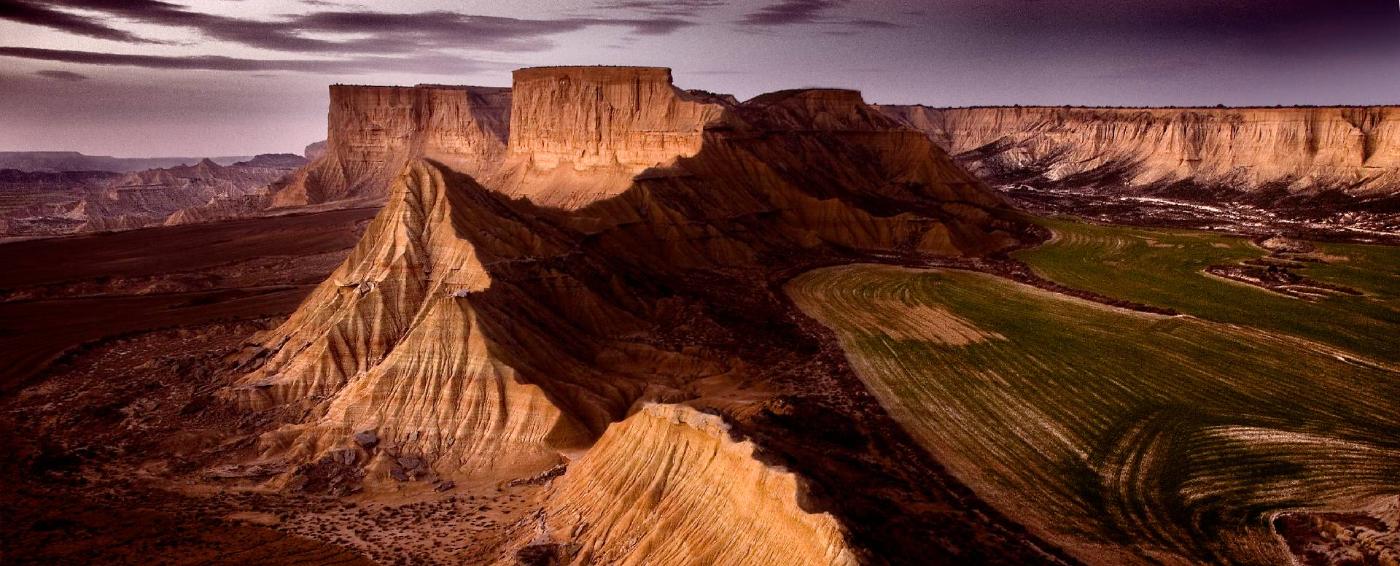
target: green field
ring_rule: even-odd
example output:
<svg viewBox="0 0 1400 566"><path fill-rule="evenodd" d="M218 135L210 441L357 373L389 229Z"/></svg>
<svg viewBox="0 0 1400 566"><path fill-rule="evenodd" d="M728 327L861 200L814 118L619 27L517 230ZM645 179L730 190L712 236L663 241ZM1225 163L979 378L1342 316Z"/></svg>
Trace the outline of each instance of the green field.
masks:
<svg viewBox="0 0 1400 566"><path fill-rule="evenodd" d="M1362 297L1339 295L1312 303L1253 287L1208 276L1201 271L1208 265L1234 263L1268 254L1245 239L1201 231L1125 228L1054 220L1045 222L1057 235L1051 243L1015 254L1044 277L1069 286L1142 303L1171 308L1211 321L1246 325L1286 333L1340 347L1367 358L1393 364L1400 362L1400 339L1395 335L1400 328L1400 247L1324 244L1318 250L1329 257L1329 263L1297 270L1302 275L1366 292Z"/></svg>
<svg viewBox="0 0 1400 566"><path fill-rule="evenodd" d="M1201 275L1203 265L1262 255L1246 242L1198 233L1072 226L1053 245L1021 255L1043 274L1059 282L1133 300L1172 307L1197 316L1161 317L1113 309L978 273L862 265L820 269L791 281L787 291L804 311L836 330L858 374L888 409L938 459L992 505L1083 560L1093 563L1289 563L1286 550L1270 531L1270 516L1282 510L1350 508L1400 489L1400 376L1389 363L1398 355L1390 338L1396 331L1394 252L1346 247L1328 252L1350 255L1352 261L1307 273L1368 291L1374 295L1309 303ZM1386 366L1364 363L1317 342L1343 347Z"/></svg>

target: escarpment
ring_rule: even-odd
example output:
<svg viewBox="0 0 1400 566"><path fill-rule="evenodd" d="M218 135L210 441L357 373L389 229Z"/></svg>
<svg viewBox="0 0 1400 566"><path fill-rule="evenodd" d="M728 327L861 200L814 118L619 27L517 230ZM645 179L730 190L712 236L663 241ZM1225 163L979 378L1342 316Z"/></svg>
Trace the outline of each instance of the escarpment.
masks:
<svg viewBox="0 0 1400 566"><path fill-rule="evenodd" d="M732 439L730 427L720 418L684 406L649 404L627 419L611 426L585 456L573 463L547 499L542 524L544 533L565 542L572 564L777 565L856 565L855 554L846 545L840 524L830 515L802 510L803 489L796 475L755 460L753 443Z"/></svg>
<svg viewBox="0 0 1400 566"><path fill-rule="evenodd" d="M510 107L510 88L429 85L400 87L333 85L330 89L327 141L315 151L313 162L280 185L274 192L273 205L282 207L342 201L379 202L386 196L388 184L411 158L432 158L476 174L497 163L504 152Z"/></svg>
<svg viewBox="0 0 1400 566"><path fill-rule="evenodd" d="M672 86L669 68L615 68L543 67L517 70L514 74L507 174L496 186L508 194L526 196L537 204L573 209L626 190L635 176L650 168L668 166L679 158L692 156L700 150L704 129L723 114L724 104L684 92Z"/></svg>
<svg viewBox="0 0 1400 566"><path fill-rule="evenodd" d="M260 441L260 460L286 462L293 477L310 465L336 465L391 487L427 471L439 477L517 479L548 469L564 457L624 431L666 430L647 403L681 404L705 411L751 442L744 459L704 432L646 432L655 457L691 457L691 452L663 445L674 440L734 461L727 465L770 487L794 480L765 466L776 463L804 479L811 495L796 506L766 490L761 510L773 520L772 539L801 536L804 555L840 564L849 545L899 562L955 559L952 549L1043 561L1045 548L951 486L950 481L864 391L837 348L781 294L781 283L793 273L831 262L992 255L1030 237L1022 217L918 132L903 127L864 103L856 92L821 89L778 92L746 102L676 90L662 70L642 68L550 68L519 71L508 153L497 170L469 172L440 159L412 157L396 175L387 205L343 265L281 326L257 337L243 355L245 376L226 395L279 424ZM671 516L705 490L723 486L699 460L666 472L608 440L613 456L584 455L561 481L551 525L582 520L552 535L561 548L587 547L596 560L643 560L688 548L701 556L727 557L732 526L690 524L683 539L635 545L645 526L591 490L628 488L615 484L617 469L643 471L667 482L656 517ZM763 563L768 552L750 547L735 562ZM836 530L822 512L847 524ZM717 508L736 512L734 500Z"/></svg>
<svg viewBox="0 0 1400 566"><path fill-rule="evenodd" d="M1264 203L1334 191L1363 202L1400 193L1400 107L1234 108L1173 108L1153 109L1042 107L1002 107L941 109L918 106L880 106L881 111L925 133L978 174L995 182L1043 181L1066 184L1096 183L1147 191L1174 188L1178 191L1218 192Z"/></svg>

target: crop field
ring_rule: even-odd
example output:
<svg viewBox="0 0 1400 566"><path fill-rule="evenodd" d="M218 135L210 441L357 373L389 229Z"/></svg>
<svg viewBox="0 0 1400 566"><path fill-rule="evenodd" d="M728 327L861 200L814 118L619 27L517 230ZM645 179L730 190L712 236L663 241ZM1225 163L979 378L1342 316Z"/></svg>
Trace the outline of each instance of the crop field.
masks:
<svg viewBox="0 0 1400 566"><path fill-rule="evenodd" d="M1102 564L1290 563L1288 550L1270 527L1273 515L1285 511L1353 509L1400 490L1400 374L1388 362L1370 363L1336 347L1391 360L1375 352L1395 312L1375 297L1347 298L1377 302L1370 310L1344 301L1303 302L1199 274L1196 264L1262 255L1260 251L1237 241L1215 246L1217 236L1152 232L1156 245L1141 239L1145 231L1126 229L1119 235L1095 227L1077 238L1062 238L1055 249L1025 258L1058 281L1140 301L1172 306L1196 316L1165 317L1110 308L979 273L860 265L825 268L791 280L786 291L804 311L835 330L854 367L880 401L948 469L999 510L1086 562ZM1384 276L1367 273L1369 258L1325 274L1372 293L1390 284ZM1249 311L1264 306L1301 318L1314 313L1305 338L1276 331L1291 324ZM1375 327L1347 334L1347 321L1366 321ZM1133 254L1175 250L1141 260Z"/></svg>
<svg viewBox="0 0 1400 566"><path fill-rule="evenodd" d="M1360 297L1337 295L1318 302L1309 302L1206 275L1202 269L1213 264L1229 264L1265 256L1268 252L1241 238L1200 231L1103 226L1050 219L1044 223L1056 233L1055 239L1043 246L1019 252L1015 256L1033 267L1040 275L1062 284L1127 300L1169 308L1207 320L1283 332L1349 350L1355 354L1391 364L1400 363L1400 341L1395 338L1400 325L1400 247L1341 244L1318 244L1318 255L1327 261L1298 270L1301 275L1364 292Z"/></svg>

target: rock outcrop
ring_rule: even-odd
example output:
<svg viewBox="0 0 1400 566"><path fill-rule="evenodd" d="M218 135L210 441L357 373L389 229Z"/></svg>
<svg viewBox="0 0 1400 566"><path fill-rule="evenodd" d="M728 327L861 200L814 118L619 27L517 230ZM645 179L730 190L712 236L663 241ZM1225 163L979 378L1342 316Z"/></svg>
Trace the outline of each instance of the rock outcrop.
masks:
<svg viewBox="0 0 1400 566"><path fill-rule="evenodd" d="M1179 192L1204 191L1268 204L1276 200L1330 192L1361 201L1400 194L1400 107L1206 108L1133 109L1129 108L1013 107L940 109L918 106L881 106L880 110L925 133L978 174L995 182L1045 181L1064 184L1085 183L1113 185L1144 192L1174 188Z"/></svg>
<svg viewBox="0 0 1400 566"><path fill-rule="evenodd" d="M627 419L611 426L588 453L572 464L547 497L543 523L546 536L571 554L569 562L579 564L764 565L856 565L855 555L846 545L842 528L832 515L803 510L804 490L794 473L759 462L752 442L734 440L730 427L719 417L679 405L649 404Z"/></svg>
<svg viewBox="0 0 1400 566"><path fill-rule="evenodd" d="M537 204L573 209L616 194L630 187L632 178L650 168L665 168L679 158L692 156L700 150L704 129L723 114L724 105L674 88L668 68L613 68L541 67L518 70L514 73L507 177L496 185L508 194L528 197Z"/></svg>
<svg viewBox="0 0 1400 566"><path fill-rule="evenodd" d="M377 203L384 199L390 182L411 158L432 158L469 172L482 173L484 167L494 166L504 154L510 107L510 88L425 85L398 87L334 85L330 87L327 139L323 149L308 148L308 153L317 154L312 163L275 190L273 206L284 207L342 201Z"/></svg>
<svg viewBox="0 0 1400 566"><path fill-rule="evenodd" d="M924 137L869 108L854 91L788 90L739 104L726 97L677 91L664 71L646 68L550 68L519 73L510 149L501 169L454 165L418 150L419 133L363 155L410 156L392 182L388 203L342 266L281 326L256 337L241 358L245 374L225 397L281 423L262 437L259 459L285 461L292 475L321 463L359 469L367 484L411 480L424 474L458 480L520 478L549 469L567 453L586 448L648 403L684 403L716 415L813 488L799 512L785 498L765 499L780 532L813 534L801 547L838 563L844 554L819 513L861 518L844 536L852 546L877 550L894 561L913 560L939 533L1010 556L1042 556L1042 551L1001 529L974 539L940 528L949 513L966 513L966 521L989 521L983 509L927 486L942 474L866 394L837 351L824 348L779 288L786 275L823 263L892 257L977 256L1003 251L1028 237L1028 225L999 198ZM642 529L599 502L586 512L592 556L647 558L651 551L605 533ZM654 545L663 555L686 544L699 556L724 556L724 540L737 535L716 525L693 525L684 539ZM715 482L700 464L686 468L668 497L682 503ZM593 479L565 482L577 486L613 484L599 456ZM778 472L736 464L752 477L782 483ZM876 521L868 516L893 501L909 509ZM703 449L732 456L712 435ZM653 469L658 462L618 462L606 465ZM655 429L656 422L621 429Z"/></svg>

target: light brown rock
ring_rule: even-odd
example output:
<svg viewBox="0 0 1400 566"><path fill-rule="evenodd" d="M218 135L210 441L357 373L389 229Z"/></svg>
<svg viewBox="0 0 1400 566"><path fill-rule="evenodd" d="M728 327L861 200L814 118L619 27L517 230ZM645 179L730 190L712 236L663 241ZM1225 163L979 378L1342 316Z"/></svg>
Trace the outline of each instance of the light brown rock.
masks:
<svg viewBox="0 0 1400 566"><path fill-rule="evenodd" d="M1338 188L1360 195L1393 194L1400 190L1400 107L1212 108L1166 108L1158 109L1039 107L1003 107L940 109L920 106L880 106L881 110L925 133L953 155L977 150L986 154L972 159L972 167L1045 163L1050 179L1061 178L1103 167L1122 168L1130 185L1145 185L1185 180L1251 191L1278 185L1296 193Z"/></svg>

